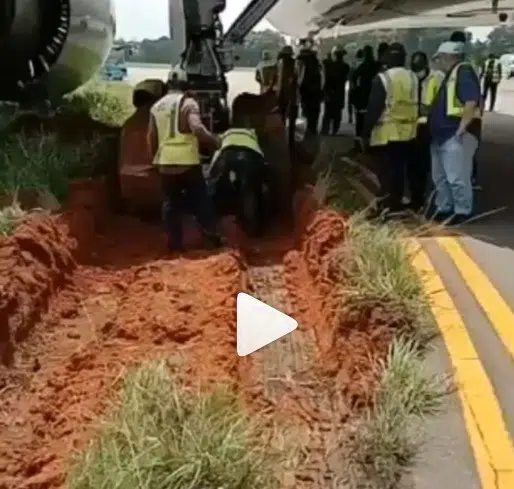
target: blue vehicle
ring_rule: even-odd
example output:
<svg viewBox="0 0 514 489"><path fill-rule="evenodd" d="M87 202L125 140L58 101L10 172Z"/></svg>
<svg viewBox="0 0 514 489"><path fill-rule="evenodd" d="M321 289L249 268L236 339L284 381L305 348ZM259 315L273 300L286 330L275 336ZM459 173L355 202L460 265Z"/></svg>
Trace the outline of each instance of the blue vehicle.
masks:
<svg viewBox="0 0 514 489"><path fill-rule="evenodd" d="M132 54L133 50L131 46L123 44L118 46L113 47L104 65L101 70L101 76L104 81L122 81L126 79L128 75L127 65L126 67L127 58Z"/></svg>

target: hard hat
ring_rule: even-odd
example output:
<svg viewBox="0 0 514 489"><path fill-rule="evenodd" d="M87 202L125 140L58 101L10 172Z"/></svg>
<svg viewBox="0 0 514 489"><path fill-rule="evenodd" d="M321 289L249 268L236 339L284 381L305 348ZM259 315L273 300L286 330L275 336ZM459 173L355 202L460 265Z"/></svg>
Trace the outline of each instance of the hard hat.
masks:
<svg viewBox="0 0 514 489"><path fill-rule="evenodd" d="M179 66L175 66L170 72L168 77L168 81L172 81L185 82L187 81L187 75L186 71Z"/></svg>

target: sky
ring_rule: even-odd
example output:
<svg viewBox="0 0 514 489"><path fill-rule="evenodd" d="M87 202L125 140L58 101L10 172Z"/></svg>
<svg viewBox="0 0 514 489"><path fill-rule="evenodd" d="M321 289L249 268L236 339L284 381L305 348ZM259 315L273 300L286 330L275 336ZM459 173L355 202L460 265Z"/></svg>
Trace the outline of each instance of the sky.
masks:
<svg viewBox="0 0 514 489"><path fill-rule="evenodd" d="M165 35L169 35L168 18L168 0L147 0L143 1L129 0L114 0L116 9L117 27L117 36L126 39L131 39L156 38ZM226 28L232 23L248 4L248 0L227 0L227 6L225 11L222 15L223 22ZM257 27L259 30L273 27L267 21L263 21Z"/></svg>
<svg viewBox="0 0 514 489"><path fill-rule="evenodd" d="M117 24L117 36L126 39L140 40L144 38L155 38L169 34L168 19L168 0L145 0L144 2L133 0L114 0L116 8ZM246 6L250 0L227 0L227 6L225 11L222 15L223 22L226 28L233 22ZM486 27L478 27L469 29L476 38L484 39L491 29ZM272 28L271 24L264 20L255 28L260 29Z"/></svg>

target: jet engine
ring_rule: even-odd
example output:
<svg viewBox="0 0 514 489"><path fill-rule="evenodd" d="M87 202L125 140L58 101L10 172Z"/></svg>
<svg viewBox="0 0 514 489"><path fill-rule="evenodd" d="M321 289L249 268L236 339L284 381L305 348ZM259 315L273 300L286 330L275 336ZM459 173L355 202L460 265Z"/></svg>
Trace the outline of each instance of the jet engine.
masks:
<svg viewBox="0 0 514 489"><path fill-rule="evenodd" d="M105 61L113 44L116 26L113 0L0 0L0 101L29 102L43 99L56 100L87 82Z"/></svg>

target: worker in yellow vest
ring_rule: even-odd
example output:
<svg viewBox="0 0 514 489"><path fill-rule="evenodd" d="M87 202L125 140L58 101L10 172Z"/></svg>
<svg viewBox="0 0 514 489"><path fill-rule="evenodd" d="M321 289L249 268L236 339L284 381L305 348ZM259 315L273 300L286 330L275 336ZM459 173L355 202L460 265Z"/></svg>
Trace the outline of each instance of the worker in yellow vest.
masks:
<svg viewBox="0 0 514 489"><path fill-rule="evenodd" d="M373 81L363 129L363 140L365 148L370 146L377 159L378 167L378 174L381 190L379 209L385 217L392 217L403 209L402 199L404 190L406 168L413 163L413 148L417 130L418 108L418 79L414 73L405 67L406 59L405 47L399 43L392 43L389 47L385 59L388 69L377 75Z"/></svg>
<svg viewBox="0 0 514 489"><path fill-rule="evenodd" d="M255 79L260 87L260 93L263 93L271 89L277 91L278 89L277 83L278 81L278 70L277 61L273 59L272 54L268 51L263 51L261 60L256 69Z"/></svg>
<svg viewBox="0 0 514 489"><path fill-rule="evenodd" d="M472 182L473 160L478 145L481 125L481 103L480 82L473 65L467 62L463 43L455 42L444 42L439 47L435 55L439 65L446 75L429 115L429 124L431 136L432 176L435 189L435 218L446 223L461 223L470 217L474 210L474 200Z"/></svg>
<svg viewBox="0 0 514 489"><path fill-rule="evenodd" d="M410 189L410 207L416 213L424 211L428 180L431 164L430 141L430 132L428 126L428 115L435 100L438 92L444 79L444 73L439 70L431 69L429 63L426 53L420 51L413 54L411 58L411 69L417 76L419 80L418 95L418 120L416 142L414 150L415 158L412 164L407 167L407 178Z"/></svg>
<svg viewBox="0 0 514 489"><path fill-rule="evenodd" d="M477 155L481 140L482 132L482 125L481 120L476 129L476 134L479 143L473 159L473 168L472 177L473 189L480 191L481 187L478 182L478 160ZM463 48L465 52L469 52L469 45L470 35L464 31L454 31L450 37L449 41L463 43ZM478 78L482 78L483 67L471 59L468 61L472 66L475 71ZM485 99L482 97L480 106L482 114L483 115Z"/></svg>
<svg viewBox="0 0 514 489"><path fill-rule="evenodd" d="M488 58L485 62L481 73L481 77L483 81L483 99L484 105L488 97L490 94L489 103L489 110L493 111L495 106L498 87L502 79L502 66L500 61L494 54L490 54Z"/></svg>
<svg viewBox="0 0 514 489"><path fill-rule="evenodd" d="M152 106L148 137L148 142L154 165L160 173L163 204L163 217L168 233L168 244L170 251L183 251L183 213L191 210L202 228L206 243L209 248L218 248L223 243L218 233L214 206L209 196L201 167L200 145L207 147L214 152L219 146L219 141L202 123L198 104L191 94L187 92L187 78L183 70L178 70L169 82L169 92Z"/></svg>
<svg viewBox="0 0 514 489"><path fill-rule="evenodd" d="M243 229L250 235L258 235L264 231L268 217L265 211L265 187L267 187L268 175L264 154L260 146L256 132L252 127L249 114L233 113L232 127L220 136L221 146L214 156L209 169L209 182L212 186L217 208L229 214L235 213Z"/></svg>

